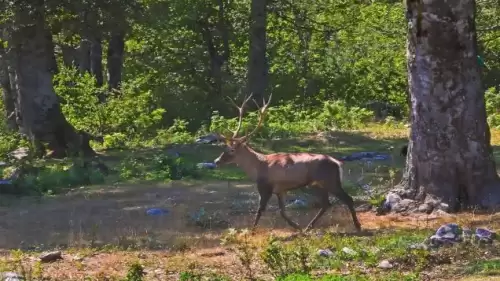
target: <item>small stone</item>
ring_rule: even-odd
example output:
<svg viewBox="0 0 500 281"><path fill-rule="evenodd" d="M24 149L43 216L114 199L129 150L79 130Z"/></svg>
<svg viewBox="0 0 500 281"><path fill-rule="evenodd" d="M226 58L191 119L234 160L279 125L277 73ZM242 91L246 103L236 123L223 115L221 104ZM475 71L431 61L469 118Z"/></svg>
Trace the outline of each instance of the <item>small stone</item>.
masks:
<svg viewBox="0 0 500 281"><path fill-rule="evenodd" d="M385 269L389 269L393 268L393 266L388 260L384 260L380 262L378 266L380 268Z"/></svg>
<svg viewBox="0 0 500 281"><path fill-rule="evenodd" d="M392 207L392 210L397 213L403 212L409 209L412 203L413 205L414 201L415 200L407 199L403 199Z"/></svg>
<svg viewBox="0 0 500 281"><path fill-rule="evenodd" d="M352 249L348 248L349 247L345 247L342 249L342 253L343 252L349 255L357 255L357 252Z"/></svg>
<svg viewBox="0 0 500 281"><path fill-rule="evenodd" d="M26 279L23 276L18 274L14 272L4 272L2 277L2 281L23 281Z"/></svg>
<svg viewBox="0 0 500 281"><path fill-rule="evenodd" d="M427 250L429 249L427 245L424 243L415 243L417 244L413 244L409 246L409 249L422 250Z"/></svg>
<svg viewBox="0 0 500 281"><path fill-rule="evenodd" d="M334 254L331 250L327 249L321 249L319 250L318 251L318 255L324 257L330 257L334 255Z"/></svg>
<svg viewBox="0 0 500 281"><path fill-rule="evenodd" d="M73 260L76 261L80 262L84 260L84 257L77 255L73 257Z"/></svg>
<svg viewBox="0 0 500 281"><path fill-rule="evenodd" d="M487 238L493 240L495 238L496 234L496 233L488 229L484 228L477 228L475 234L480 238Z"/></svg>
<svg viewBox="0 0 500 281"><path fill-rule="evenodd" d="M398 194L391 192L389 192L386 197L386 202L390 204L391 206L391 207L398 203L402 200L400 196Z"/></svg>
<svg viewBox="0 0 500 281"><path fill-rule="evenodd" d="M444 211L445 212L449 212L449 208L450 209L448 204L444 203L440 203L437 208L440 210Z"/></svg>
<svg viewBox="0 0 500 281"><path fill-rule="evenodd" d="M56 261L57 260L62 259L62 253L59 251L53 251L55 252L50 252L42 254L40 257L40 261L45 263L50 262Z"/></svg>
<svg viewBox="0 0 500 281"><path fill-rule="evenodd" d="M452 216L448 213L440 209L436 209L438 210L434 210L433 214L437 216L438 217L448 217Z"/></svg>
<svg viewBox="0 0 500 281"><path fill-rule="evenodd" d="M428 213L432 211L433 207L432 205L428 203L423 203L425 204L421 204L418 208L418 212L424 213Z"/></svg>

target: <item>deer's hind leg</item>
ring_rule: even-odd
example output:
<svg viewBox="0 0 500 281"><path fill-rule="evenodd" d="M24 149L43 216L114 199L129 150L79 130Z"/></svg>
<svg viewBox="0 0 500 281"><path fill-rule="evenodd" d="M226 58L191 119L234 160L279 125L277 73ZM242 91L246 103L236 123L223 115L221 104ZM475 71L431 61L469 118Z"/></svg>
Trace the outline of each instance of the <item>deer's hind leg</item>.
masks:
<svg viewBox="0 0 500 281"><path fill-rule="evenodd" d="M284 193L276 193L276 194L278 201L280 212L281 215L289 225L298 230L300 230L300 226L289 218L285 211L285 206L283 201L283 197Z"/></svg>
<svg viewBox="0 0 500 281"><path fill-rule="evenodd" d="M258 192L260 197L259 203L259 207L255 215L253 227L253 229L255 229L260 219L262 214L266 209L267 205L269 201L272 196L272 188L265 182L258 182L257 185Z"/></svg>
<svg viewBox="0 0 500 281"><path fill-rule="evenodd" d="M354 202L351 196L345 192L343 188L339 186L339 188L335 188L334 195L342 202L347 206L351 214L354 225L357 231L361 231L361 225L357 217L356 212L354 206Z"/></svg>
<svg viewBox="0 0 500 281"><path fill-rule="evenodd" d="M321 206L320 209L313 219L310 222L305 229L305 231L307 231L313 228L315 223L319 220L319 219L331 206L331 204L329 200L329 195L328 190L318 183L312 187L314 191L314 194L319 198Z"/></svg>
<svg viewBox="0 0 500 281"><path fill-rule="evenodd" d="M318 174L317 177L322 179L321 182L322 185L326 191L335 196L343 203L347 206L351 214L354 225L357 231L361 231L361 225L358 219L355 211L353 198L348 194L343 189L338 165L332 165L328 162L323 165Z"/></svg>

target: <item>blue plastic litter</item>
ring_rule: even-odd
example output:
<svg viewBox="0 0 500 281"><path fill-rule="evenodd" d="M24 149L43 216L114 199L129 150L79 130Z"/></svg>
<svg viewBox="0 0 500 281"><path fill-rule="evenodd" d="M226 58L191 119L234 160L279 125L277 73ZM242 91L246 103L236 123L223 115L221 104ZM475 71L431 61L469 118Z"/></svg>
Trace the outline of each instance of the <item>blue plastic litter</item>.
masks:
<svg viewBox="0 0 500 281"><path fill-rule="evenodd" d="M0 179L0 185L7 185L12 184L12 181L10 180Z"/></svg>
<svg viewBox="0 0 500 281"><path fill-rule="evenodd" d="M197 164L198 168L214 169L216 168L216 167L215 163L203 162L205 163L199 163Z"/></svg>
<svg viewBox="0 0 500 281"><path fill-rule="evenodd" d="M490 240L495 238L496 233L488 229L482 228L477 228L475 234L477 238L482 239L490 239Z"/></svg>
<svg viewBox="0 0 500 281"><path fill-rule="evenodd" d="M199 143L210 144L219 142L219 138L214 134L210 134L208 135L199 137L199 138L194 141L197 143Z"/></svg>
<svg viewBox="0 0 500 281"><path fill-rule="evenodd" d="M386 160L390 159L390 155L389 154L373 152L357 152L350 155L339 158L343 161L347 161L366 160Z"/></svg>
<svg viewBox="0 0 500 281"><path fill-rule="evenodd" d="M163 215L168 214L169 211L165 209L157 208L150 208L152 209L148 209L146 213L148 213L146 214L152 216Z"/></svg>

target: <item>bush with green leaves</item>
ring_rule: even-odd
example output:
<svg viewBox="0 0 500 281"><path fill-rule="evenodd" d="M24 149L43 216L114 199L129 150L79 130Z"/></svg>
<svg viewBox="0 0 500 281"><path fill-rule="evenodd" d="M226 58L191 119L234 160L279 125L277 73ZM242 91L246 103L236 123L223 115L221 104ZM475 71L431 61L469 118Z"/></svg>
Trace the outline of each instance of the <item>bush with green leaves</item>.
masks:
<svg viewBox="0 0 500 281"><path fill-rule="evenodd" d="M68 121L78 129L97 135L102 135L105 139L104 148L122 147L125 142L135 141L139 143L143 140L154 136L161 123L165 110L156 106L150 91L141 91L136 88L135 81L124 81L120 92L107 92L106 85L100 88L95 86L95 79L88 74L81 75L76 68L61 67L60 71L54 78L56 92L61 99L62 110ZM99 101L99 95L105 96L105 101Z"/></svg>
<svg viewBox="0 0 500 281"><path fill-rule="evenodd" d="M19 162L16 167L10 167L10 172L20 168L22 172L20 177L14 181L15 189L15 194L46 194L50 195L58 193L65 189L88 185L100 184L105 181L105 175L93 165L85 162L81 159L70 159L62 163L55 163L45 160L40 160L35 162L29 161Z"/></svg>
<svg viewBox="0 0 500 281"><path fill-rule="evenodd" d="M181 157L176 157L162 154L151 157L144 157L130 156L125 158L118 166L120 178L126 180L164 181L177 180L188 178L199 178L200 174L198 169L195 164L188 163Z"/></svg>
<svg viewBox="0 0 500 281"><path fill-rule="evenodd" d="M262 127L258 130L257 135L264 138L284 138L317 131L321 130L342 129L354 129L364 127L373 119L373 112L367 109L356 107L350 107L343 101L334 101L336 102L325 101L322 107L304 109L295 104L289 103L269 107ZM228 128L236 128L238 118L225 118L215 111L212 116L210 130L215 131L223 132ZM246 114L243 119L241 132L250 131L254 129L258 121L258 111L251 111Z"/></svg>
<svg viewBox="0 0 500 281"><path fill-rule="evenodd" d="M500 129L500 92L494 87L490 87L492 88L488 88L485 92L485 102L487 115L487 119L490 126L495 128Z"/></svg>

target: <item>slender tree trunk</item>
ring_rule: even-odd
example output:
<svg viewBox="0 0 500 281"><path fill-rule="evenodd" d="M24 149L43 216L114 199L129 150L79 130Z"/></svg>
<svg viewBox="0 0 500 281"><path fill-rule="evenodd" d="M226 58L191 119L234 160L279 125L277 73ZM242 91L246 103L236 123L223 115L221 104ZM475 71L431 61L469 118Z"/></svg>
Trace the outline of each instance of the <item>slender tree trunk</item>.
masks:
<svg viewBox="0 0 500 281"><path fill-rule="evenodd" d="M96 81L96 86L100 87L103 86L103 78L102 55L102 44L101 37L99 36L95 36L92 41L91 43L90 58L90 66L91 74L95 77Z"/></svg>
<svg viewBox="0 0 500 281"><path fill-rule="evenodd" d="M301 54L301 58L298 66L300 74L300 81L301 79L303 97L304 101L308 99L310 93L309 92L311 88L310 70L309 61L309 57L310 45L313 33L312 28L306 26L307 22L308 14L303 11L294 10L296 27L298 35L300 41L299 48L299 53Z"/></svg>
<svg viewBox="0 0 500 281"><path fill-rule="evenodd" d="M226 13L229 3L223 0L218 0L217 21L215 26L210 23L210 15L198 21L198 27L204 40L210 59L210 65L207 79L210 88L206 97L205 101L207 116L206 120L210 126L210 124L212 111L216 109L218 102L217 102L222 95L224 84L224 78L227 73L227 63L230 57L229 32L229 26L230 24L227 19Z"/></svg>
<svg viewBox="0 0 500 281"><path fill-rule="evenodd" d="M113 31L108 45L107 58L108 84L109 90L115 89L119 89L121 84L123 63L124 49L125 36L125 32L121 31Z"/></svg>
<svg viewBox="0 0 500 281"><path fill-rule="evenodd" d="M82 152L86 155L93 155L93 151L87 142L83 141L81 135L76 132L72 125L67 122L61 110L58 98L53 89L51 67L52 61L48 51L47 32L44 15L44 1L38 1L31 9L21 8L29 6L21 2L15 10L15 26L9 44L15 50L15 68L17 80L17 101L19 116L18 124L33 142L47 142L56 156L64 156L68 153L78 153Z"/></svg>
<svg viewBox="0 0 500 281"><path fill-rule="evenodd" d="M486 207L493 207L500 204L500 186L490 143L490 133L486 118L484 90L476 57L477 51L475 20L475 0L433 0L424 2L420 1L407 1L407 13L409 20L408 47L408 67L411 101L411 132L406 169L401 183L395 192L405 198L415 199L419 203L425 203L423 210L438 206L453 211L469 206Z"/></svg>
<svg viewBox="0 0 500 281"><path fill-rule="evenodd" d="M249 93L252 93L257 102L261 103L266 91L268 84L268 64L266 54L266 38L267 16L267 0L252 0L251 7L250 41L249 54L249 61L247 85L247 89Z"/></svg>
<svg viewBox="0 0 500 281"><path fill-rule="evenodd" d="M79 69L79 65L78 64L79 60L78 55L78 50L74 46L63 44L62 43L59 47L61 48L62 58L63 62L66 67L75 67Z"/></svg>
<svg viewBox="0 0 500 281"><path fill-rule="evenodd" d="M90 73L91 69L90 60L91 45L91 41L89 37L87 36L82 36L79 47L78 48L78 66L80 73Z"/></svg>
<svg viewBox="0 0 500 281"><path fill-rule="evenodd" d="M5 109L5 118L7 121L7 125L9 129L13 130L17 130L16 118L15 111L16 113L15 100L15 93L12 88L9 73L9 61L7 52L1 43L0 45L0 82L3 94L2 95L4 105Z"/></svg>

